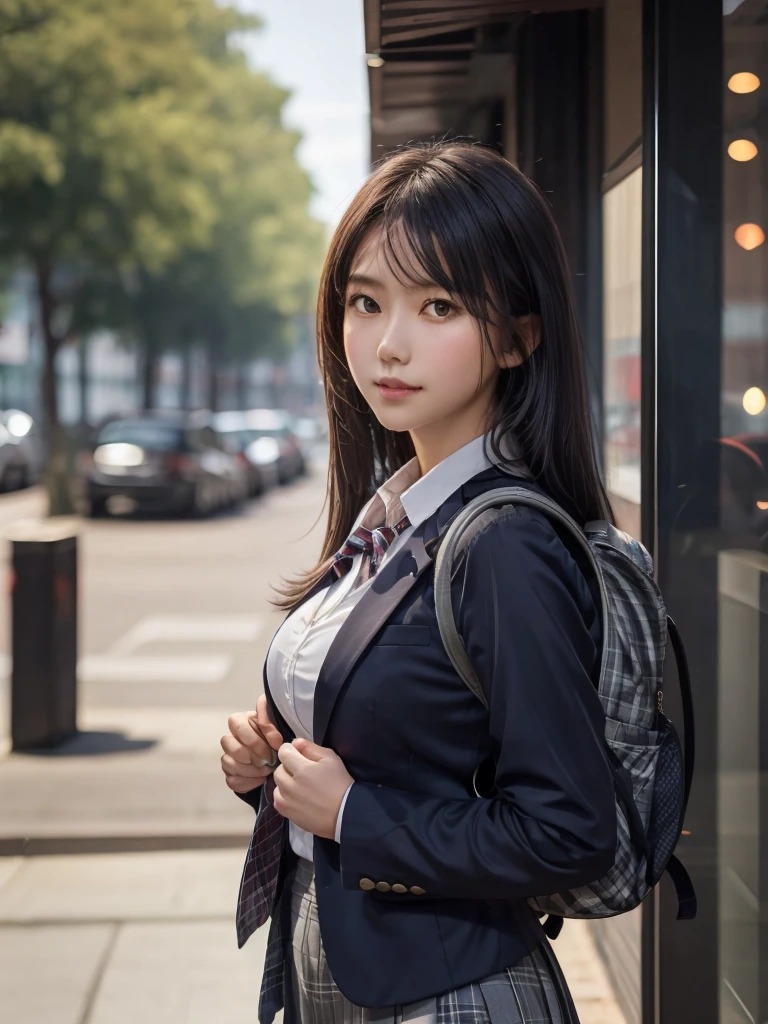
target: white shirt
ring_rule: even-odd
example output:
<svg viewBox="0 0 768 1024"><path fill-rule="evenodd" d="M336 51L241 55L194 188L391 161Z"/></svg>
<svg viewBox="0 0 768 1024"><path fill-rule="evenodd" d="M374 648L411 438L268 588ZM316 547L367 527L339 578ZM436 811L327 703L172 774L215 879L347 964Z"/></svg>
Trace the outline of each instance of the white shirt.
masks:
<svg viewBox="0 0 768 1024"><path fill-rule="evenodd" d="M267 676L270 692L278 710L297 737L313 740L312 730L315 688L320 671L329 649L344 621L371 585L362 554L356 554L348 572L300 606L287 618L274 637L267 656ZM382 485L363 509L351 532L362 524L370 530L383 525L394 526L406 513L411 525L392 541L383 558L379 570L407 540L413 531L439 508L456 489L493 464L492 453L485 454L485 436L481 435L445 459L422 477L416 457L408 462ZM313 856L313 835L289 822L289 840L294 852L310 861ZM336 841L340 838L341 822L349 788L341 804L336 827Z"/></svg>

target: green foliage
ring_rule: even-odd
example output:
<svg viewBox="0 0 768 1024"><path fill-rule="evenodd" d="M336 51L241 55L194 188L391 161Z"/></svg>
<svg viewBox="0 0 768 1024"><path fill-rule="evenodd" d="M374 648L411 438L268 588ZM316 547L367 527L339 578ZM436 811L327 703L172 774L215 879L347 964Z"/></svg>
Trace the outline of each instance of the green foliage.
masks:
<svg viewBox="0 0 768 1024"><path fill-rule="evenodd" d="M268 305L287 316L307 304L319 252L320 228L307 217L310 182L295 160L296 134L283 129L280 115L288 93L251 69L232 40L259 22L213 0L66 0L0 0L0 258L23 256L32 263L44 262L52 270L73 265L85 279L93 272L139 270L159 278L177 261L206 254L215 267L216 290L239 306Z"/></svg>
<svg viewBox="0 0 768 1024"><path fill-rule="evenodd" d="M298 136L282 127L281 114L288 93L250 68L236 42L241 33L258 28L258 21L213 0L0 0L0 261L25 260L35 271L47 354L44 392L54 441L58 427L54 359L58 347L79 330L108 325L138 334L152 351L204 341L220 363L255 352L284 335L282 323L311 306L322 243L322 228L306 212L312 188L295 155Z"/></svg>

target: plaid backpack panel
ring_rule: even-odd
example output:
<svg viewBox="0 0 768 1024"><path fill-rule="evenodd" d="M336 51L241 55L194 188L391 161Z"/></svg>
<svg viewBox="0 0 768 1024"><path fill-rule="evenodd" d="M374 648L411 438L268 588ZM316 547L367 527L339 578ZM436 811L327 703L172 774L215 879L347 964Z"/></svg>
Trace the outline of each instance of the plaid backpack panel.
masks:
<svg viewBox="0 0 768 1024"><path fill-rule="evenodd" d="M605 876L577 889L538 896L527 901L534 909L555 919L615 916L637 907L667 869L678 891L679 917L694 917L696 909L695 893L685 870L673 855L681 832L693 767L692 703L683 648L654 579L652 560L643 545L606 522L588 523L583 531L551 498L525 487L508 487L485 492L459 511L442 538L435 565L435 604L439 630L448 655L461 678L487 707L487 701L456 628L451 599L451 577L457 555L480 529L504 513L504 507L523 505L540 511L574 539L587 558L599 584L602 608L602 654L598 691L606 716L606 751L614 776L617 811L617 843L615 863ZM676 655L683 699L686 746L685 754L676 730L663 711L663 668L669 640ZM560 927L550 921L549 933L552 937Z"/></svg>

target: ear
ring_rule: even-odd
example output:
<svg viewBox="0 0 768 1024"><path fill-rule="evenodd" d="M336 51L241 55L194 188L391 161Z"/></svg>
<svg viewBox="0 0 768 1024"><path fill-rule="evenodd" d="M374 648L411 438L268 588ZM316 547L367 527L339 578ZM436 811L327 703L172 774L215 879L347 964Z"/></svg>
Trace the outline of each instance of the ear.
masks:
<svg viewBox="0 0 768 1024"><path fill-rule="evenodd" d="M502 352L499 356L499 363L503 369L512 368L520 365L531 356L540 343L541 339L541 319L539 315L531 313L517 318L515 322L517 331L522 343L522 351Z"/></svg>

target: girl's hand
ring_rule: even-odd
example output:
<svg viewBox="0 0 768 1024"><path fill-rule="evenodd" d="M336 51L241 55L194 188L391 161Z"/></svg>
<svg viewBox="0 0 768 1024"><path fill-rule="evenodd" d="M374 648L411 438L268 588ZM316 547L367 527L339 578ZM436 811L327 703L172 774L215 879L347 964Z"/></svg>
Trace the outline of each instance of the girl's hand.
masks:
<svg viewBox="0 0 768 1024"><path fill-rule="evenodd" d="M263 766L262 762L273 759L284 738L269 719L266 698L263 694L258 698L256 714L252 712L242 712L234 714L228 719L229 733L221 738L221 745L224 752L221 763L227 786L237 793L246 793L261 786L274 769ZM267 742L262 738L249 722L256 718Z"/></svg>
<svg viewBox="0 0 768 1024"><path fill-rule="evenodd" d="M320 837L334 839L339 808L345 793L353 781L342 761L334 751L301 738L294 740L292 744L284 744L277 750L281 765L275 770L275 786L273 801L276 810L300 827Z"/></svg>

